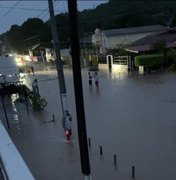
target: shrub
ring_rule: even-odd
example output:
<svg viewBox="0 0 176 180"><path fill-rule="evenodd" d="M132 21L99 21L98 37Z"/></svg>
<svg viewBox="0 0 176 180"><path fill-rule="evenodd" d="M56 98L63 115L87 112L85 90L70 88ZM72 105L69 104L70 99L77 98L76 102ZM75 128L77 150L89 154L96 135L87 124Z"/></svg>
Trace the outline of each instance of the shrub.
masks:
<svg viewBox="0 0 176 180"><path fill-rule="evenodd" d="M32 91L25 85L22 86L24 96L28 97L31 102L32 106L34 111L38 111L43 110L45 109L43 108L47 106L47 102L46 102L45 98L43 98L38 94L37 93Z"/></svg>
<svg viewBox="0 0 176 180"><path fill-rule="evenodd" d="M174 64L172 68L173 71L176 71L176 64Z"/></svg>
<svg viewBox="0 0 176 180"><path fill-rule="evenodd" d="M161 54L153 54L149 55L145 55L137 56L135 58L135 66L138 66L151 67L158 65L162 65L164 61L164 56Z"/></svg>
<svg viewBox="0 0 176 180"><path fill-rule="evenodd" d="M176 64L176 50L171 50L173 51L168 52L167 57L167 61L169 65L174 64L172 63Z"/></svg>

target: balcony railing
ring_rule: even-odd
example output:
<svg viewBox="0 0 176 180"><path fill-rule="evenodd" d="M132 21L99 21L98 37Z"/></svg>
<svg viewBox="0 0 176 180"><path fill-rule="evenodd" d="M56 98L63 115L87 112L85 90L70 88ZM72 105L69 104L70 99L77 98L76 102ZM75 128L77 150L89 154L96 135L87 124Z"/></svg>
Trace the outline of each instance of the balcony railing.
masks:
<svg viewBox="0 0 176 180"><path fill-rule="evenodd" d="M35 179L31 173L22 157L17 149L15 145L8 134L1 121L0 122L0 180L33 180Z"/></svg>

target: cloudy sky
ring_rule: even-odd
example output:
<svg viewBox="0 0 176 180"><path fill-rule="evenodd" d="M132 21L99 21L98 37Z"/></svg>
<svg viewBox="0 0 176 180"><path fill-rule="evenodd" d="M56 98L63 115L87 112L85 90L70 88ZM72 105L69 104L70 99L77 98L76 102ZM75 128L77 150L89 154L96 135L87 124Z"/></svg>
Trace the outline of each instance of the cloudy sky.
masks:
<svg viewBox="0 0 176 180"><path fill-rule="evenodd" d="M48 1L46 0L39 1L35 0L31 0L29 1L25 0L11 1L8 0L4 1L0 1L0 34L9 30L12 25L16 24L20 25L29 18L33 18L36 17L44 20L45 21L49 19L48 5ZM78 0L78 9L81 11L85 9L91 9L95 8L95 7L100 4L105 3L109 0L98 0L100 1L92 0ZM68 10L67 5L67 1L65 0L53 0L54 4L55 14L58 14L62 12L67 12Z"/></svg>

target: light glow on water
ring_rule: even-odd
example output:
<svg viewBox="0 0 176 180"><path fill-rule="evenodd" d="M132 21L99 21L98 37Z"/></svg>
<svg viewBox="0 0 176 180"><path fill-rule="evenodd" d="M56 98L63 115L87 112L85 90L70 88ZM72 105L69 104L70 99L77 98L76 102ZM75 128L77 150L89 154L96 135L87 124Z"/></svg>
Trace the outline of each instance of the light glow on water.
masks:
<svg viewBox="0 0 176 180"><path fill-rule="evenodd" d="M123 78L128 74L127 65L113 65L113 66L110 72L111 74L111 78L114 79L122 79Z"/></svg>

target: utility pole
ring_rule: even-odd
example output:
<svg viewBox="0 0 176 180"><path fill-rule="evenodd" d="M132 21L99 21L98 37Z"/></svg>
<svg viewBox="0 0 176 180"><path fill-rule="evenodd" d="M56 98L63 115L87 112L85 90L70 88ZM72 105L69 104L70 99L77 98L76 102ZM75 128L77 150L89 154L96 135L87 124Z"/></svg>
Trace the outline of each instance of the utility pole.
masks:
<svg viewBox="0 0 176 180"><path fill-rule="evenodd" d="M50 15L50 22L52 31L53 41L55 51L56 55L56 61L55 59L56 64L57 74L58 74L58 78L60 90L60 94L62 109L63 115L65 110L68 110L67 98L66 93L66 89L64 76L63 69L63 63L61 59L60 48L60 46L57 31L55 19L53 4L53 2L52 0L48 0L49 9Z"/></svg>
<svg viewBox="0 0 176 180"><path fill-rule="evenodd" d="M83 41L82 40L82 44L83 54L83 61L85 68L86 66L86 58L85 49L85 45Z"/></svg>
<svg viewBox="0 0 176 180"><path fill-rule="evenodd" d="M87 139L86 125L85 118L84 105L83 96L82 79L81 74L80 55L80 48L78 30L77 5L77 1L75 0L67 0L68 4L69 15L70 31L71 46L72 62L73 71L74 85L75 95L76 109L77 117L78 133L79 141L80 155L81 161L82 173L84 174L85 180L89 180L91 179L90 174L90 168L89 157Z"/></svg>

